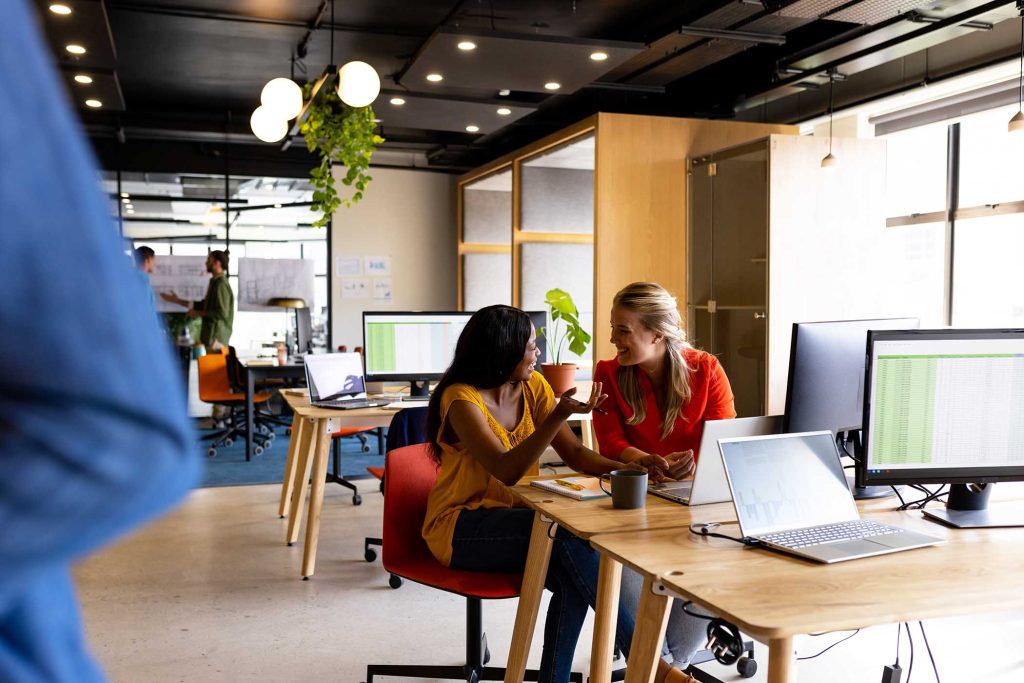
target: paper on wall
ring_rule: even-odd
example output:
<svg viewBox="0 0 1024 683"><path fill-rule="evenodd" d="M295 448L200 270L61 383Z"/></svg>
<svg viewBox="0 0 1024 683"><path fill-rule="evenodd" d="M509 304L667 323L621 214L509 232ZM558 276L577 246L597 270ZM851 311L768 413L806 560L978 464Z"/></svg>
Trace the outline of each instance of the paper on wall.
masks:
<svg viewBox="0 0 1024 683"><path fill-rule="evenodd" d="M369 297L369 283L367 278L355 277L346 277L341 280L341 292L342 298L351 299L364 299Z"/></svg>

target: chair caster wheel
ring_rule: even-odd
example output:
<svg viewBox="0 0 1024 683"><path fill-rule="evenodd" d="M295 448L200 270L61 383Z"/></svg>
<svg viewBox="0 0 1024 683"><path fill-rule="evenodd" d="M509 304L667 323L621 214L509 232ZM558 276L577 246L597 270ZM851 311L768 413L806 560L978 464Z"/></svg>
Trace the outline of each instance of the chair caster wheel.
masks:
<svg viewBox="0 0 1024 683"><path fill-rule="evenodd" d="M376 551L371 548L366 548L364 555L364 559L368 562L372 562L376 559L377 555Z"/></svg>
<svg viewBox="0 0 1024 683"><path fill-rule="evenodd" d="M750 678L754 676L757 670L757 662L753 659L743 656L737 661L736 668L741 677L746 678Z"/></svg>
<svg viewBox="0 0 1024 683"><path fill-rule="evenodd" d="M273 431L268 429L265 433L267 438L269 441L273 441L276 437L276 435Z"/></svg>
<svg viewBox="0 0 1024 683"><path fill-rule="evenodd" d="M397 575L391 574L389 580L389 585L392 589L396 589L400 588L403 584L403 579Z"/></svg>
<svg viewBox="0 0 1024 683"><path fill-rule="evenodd" d="M357 493L352 496L352 501L353 505L357 506L361 505L362 501L362 498L360 494Z"/></svg>
<svg viewBox="0 0 1024 683"><path fill-rule="evenodd" d="M252 449L253 455L258 456L262 454L264 449L260 446L257 445Z"/></svg>
<svg viewBox="0 0 1024 683"><path fill-rule="evenodd" d="M215 448L209 448L207 452L208 457L216 457L217 453L217 452Z"/></svg>
<svg viewBox="0 0 1024 683"><path fill-rule="evenodd" d="M223 445L226 447L230 447L233 443L233 439L229 438L228 438L223 441Z"/></svg>
<svg viewBox="0 0 1024 683"><path fill-rule="evenodd" d="M361 451L365 453L370 451L370 447L368 445L361 447Z"/></svg>

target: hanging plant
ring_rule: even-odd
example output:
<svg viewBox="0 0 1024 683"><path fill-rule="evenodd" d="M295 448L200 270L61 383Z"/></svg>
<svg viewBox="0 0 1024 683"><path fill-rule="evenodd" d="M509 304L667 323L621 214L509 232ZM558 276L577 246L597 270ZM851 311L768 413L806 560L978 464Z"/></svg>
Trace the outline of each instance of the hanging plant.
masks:
<svg viewBox="0 0 1024 683"><path fill-rule="evenodd" d="M314 188L312 210L321 212L322 216L312 224L316 227L325 227L336 209L343 203L349 207L361 200L372 177L368 174L371 158L376 146L384 143L384 138L375 133L377 127L372 107L350 107L342 103L335 88L329 86L309 105L307 119L299 126L309 151L320 154L321 164L310 172L311 183ZM347 170L341 181L345 186L355 188L351 195L343 197L337 192L331 169L333 164L343 165ZM304 99L309 99L312 83L304 86Z"/></svg>

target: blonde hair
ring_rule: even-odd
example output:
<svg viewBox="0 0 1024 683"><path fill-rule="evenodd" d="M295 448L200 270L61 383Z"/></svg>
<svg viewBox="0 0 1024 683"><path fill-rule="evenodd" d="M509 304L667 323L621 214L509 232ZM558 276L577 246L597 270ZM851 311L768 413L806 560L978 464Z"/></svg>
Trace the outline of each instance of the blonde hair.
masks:
<svg viewBox="0 0 1024 683"><path fill-rule="evenodd" d="M668 360L668 380L663 389L664 420L662 424L661 439L666 438L670 434L683 406L689 402L692 396L690 377L693 370L686 362L682 354L683 349L692 348L683 329L676 298L658 284L647 282L634 282L621 289L614 297L613 304L637 313L642 325L663 339ZM642 423L646 417L646 403L640 387L639 367L633 365L619 367L617 374L617 380L622 394L633 413L626 423L633 425Z"/></svg>

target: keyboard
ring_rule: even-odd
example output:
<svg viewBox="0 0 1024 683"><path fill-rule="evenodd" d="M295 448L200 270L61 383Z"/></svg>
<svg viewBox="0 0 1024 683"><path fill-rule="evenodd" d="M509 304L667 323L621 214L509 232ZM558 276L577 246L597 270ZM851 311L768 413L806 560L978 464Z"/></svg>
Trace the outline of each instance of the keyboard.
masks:
<svg viewBox="0 0 1024 683"><path fill-rule="evenodd" d="M380 401L364 399L337 399L339 400L317 401L314 405L318 407L352 409L376 407L386 405L386 401Z"/></svg>
<svg viewBox="0 0 1024 683"><path fill-rule="evenodd" d="M796 549L840 541L868 538L875 536L903 533L903 529L882 524L868 520L854 520L815 527L759 535L757 538L768 543L785 548Z"/></svg>

